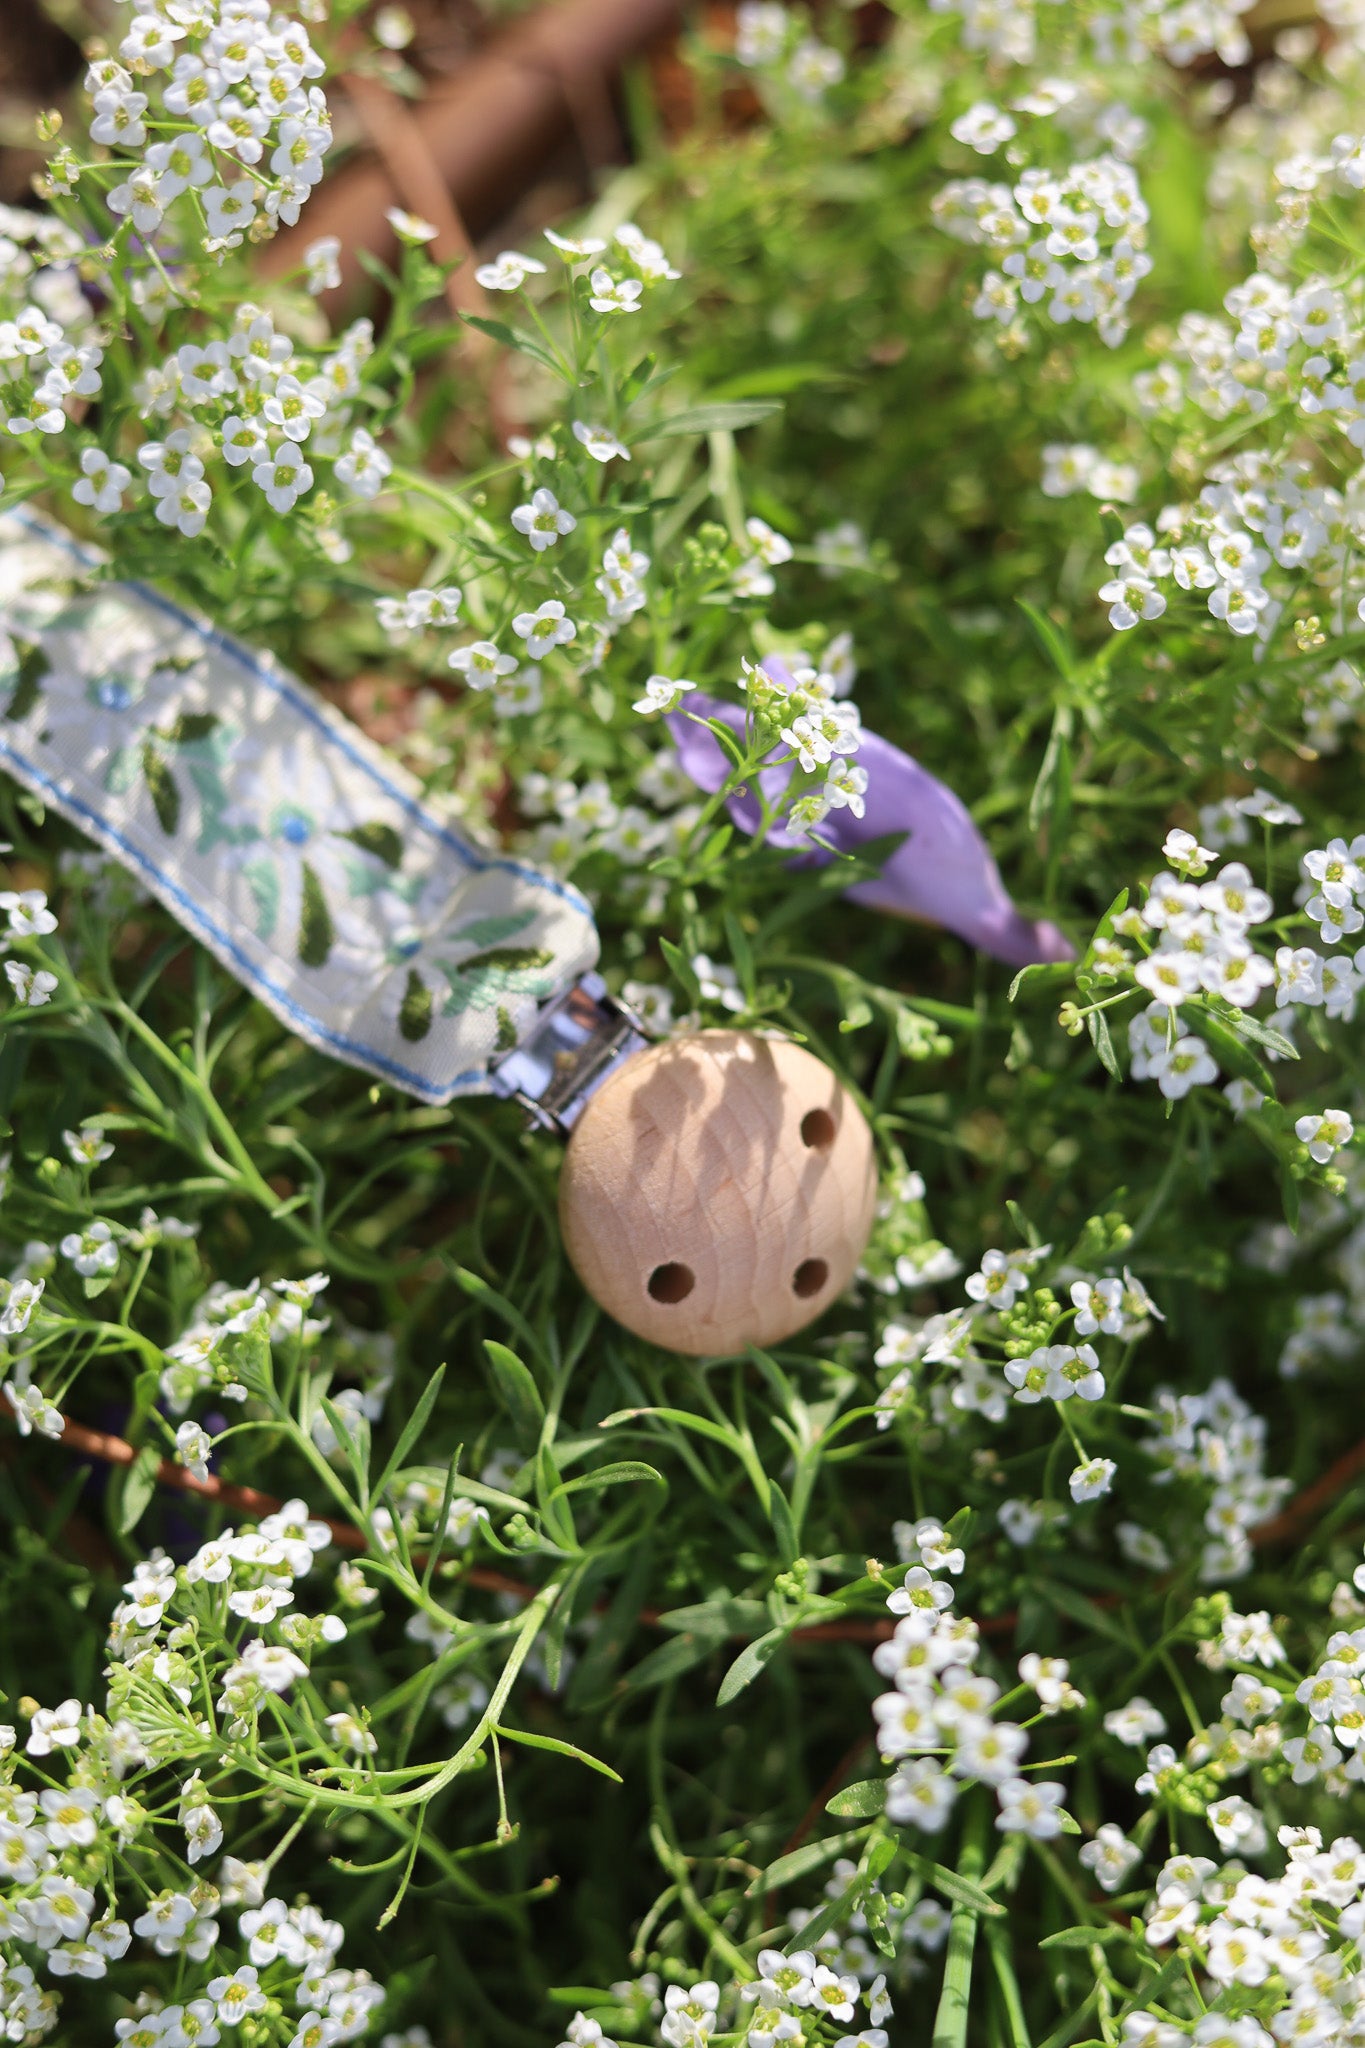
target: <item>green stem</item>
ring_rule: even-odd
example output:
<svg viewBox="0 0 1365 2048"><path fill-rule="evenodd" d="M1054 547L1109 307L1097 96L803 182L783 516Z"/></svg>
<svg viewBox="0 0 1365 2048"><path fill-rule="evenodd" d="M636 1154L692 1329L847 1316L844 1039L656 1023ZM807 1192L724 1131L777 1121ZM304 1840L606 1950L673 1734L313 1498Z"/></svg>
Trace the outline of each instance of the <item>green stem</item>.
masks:
<svg viewBox="0 0 1365 2048"><path fill-rule="evenodd" d="M968 2021L975 1947L980 1916L978 1908L961 1902L954 1905L948 1939L943 1984L932 2036L931 2048L965 2048L968 2036ZM968 1824L958 1859L958 1873L975 1884L984 1869L988 1812L985 1802L979 1800Z"/></svg>

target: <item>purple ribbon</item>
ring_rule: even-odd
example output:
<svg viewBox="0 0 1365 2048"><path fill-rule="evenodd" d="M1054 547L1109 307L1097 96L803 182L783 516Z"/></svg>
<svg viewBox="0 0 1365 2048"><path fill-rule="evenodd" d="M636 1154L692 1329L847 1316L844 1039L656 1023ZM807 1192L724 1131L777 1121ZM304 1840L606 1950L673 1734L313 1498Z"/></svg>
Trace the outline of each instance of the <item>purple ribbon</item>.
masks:
<svg viewBox="0 0 1365 2048"><path fill-rule="evenodd" d="M1011 901L990 852L960 798L913 759L866 729L856 759L868 774L865 815L858 819L848 808L831 811L819 828L821 836L840 851L852 851L874 839L899 833L907 835L875 878L854 884L844 892L849 899L875 909L943 926L1012 966L1074 959L1074 949L1054 923L1024 918ZM693 718L719 719L742 738L746 721L743 708L693 691L667 716L683 769L703 792L720 790L733 766L715 736ZM762 814L759 798L747 787L726 799L730 817L747 834L757 830ZM768 831L768 844L800 852L807 864L824 864L833 856L777 824ZM770 812L777 807L792 776L794 763L762 769L757 780ZM763 666L777 681L787 680L782 664L769 660Z"/></svg>

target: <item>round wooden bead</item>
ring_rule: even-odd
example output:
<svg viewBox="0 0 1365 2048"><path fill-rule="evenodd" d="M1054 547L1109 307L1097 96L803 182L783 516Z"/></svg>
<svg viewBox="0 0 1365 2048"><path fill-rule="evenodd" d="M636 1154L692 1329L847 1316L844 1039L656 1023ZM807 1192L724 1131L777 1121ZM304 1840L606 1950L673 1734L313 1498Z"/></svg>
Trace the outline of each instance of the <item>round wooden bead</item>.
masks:
<svg viewBox="0 0 1365 2048"><path fill-rule="evenodd" d="M850 1282L870 1232L877 1192L872 1134L856 1103L826 1065L792 1042L722 1029L671 1040L634 1056L592 1097L572 1133L561 1177L560 1218L566 1249L583 1283L599 1304L628 1329L666 1349L693 1355L732 1353L750 1342L765 1348L793 1334L822 1312Z"/></svg>

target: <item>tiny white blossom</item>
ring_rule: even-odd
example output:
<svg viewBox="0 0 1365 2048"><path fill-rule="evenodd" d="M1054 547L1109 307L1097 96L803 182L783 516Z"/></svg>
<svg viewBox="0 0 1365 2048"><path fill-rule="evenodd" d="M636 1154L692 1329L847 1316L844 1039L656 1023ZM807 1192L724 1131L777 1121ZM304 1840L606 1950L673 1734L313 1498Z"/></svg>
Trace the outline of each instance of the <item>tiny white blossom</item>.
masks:
<svg viewBox="0 0 1365 2048"><path fill-rule="evenodd" d="M512 630L526 642L528 654L536 660L557 646L564 645L576 638L577 628L573 620L566 617L564 604L558 600L546 600L533 612L518 613L512 620Z"/></svg>
<svg viewBox="0 0 1365 2048"><path fill-rule="evenodd" d="M638 310L644 286L638 279L617 279L603 266L592 271L590 282L590 304L593 310L604 313L630 313Z"/></svg>
<svg viewBox="0 0 1365 2048"><path fill-rule="evenodd" d="M660 674L651 674L646 681L643 696L635 701L632 708L642 715L668 712L674 709L684 695L693 689L694 685L685 679L675 680Z"/></svg>
<svg viewBox="0 0 1365 2048"><path fill-rule="evenodd" d="M1069 1479L1069 1488L1072 1499L1078 1502L1087 1502L1101 1497L1110 1491L1117 1468L1113 1460L1102 1458L1093 1458L1073 1469Z"/></svg>
<svg viewBox="0 0 1365 2048"><path fill-rule="evenodd" d="M528 275L544 273L546 266L537 259L512 251L504 250L494 262L483 264L475 270L475 279L487 290L512 291L520 289Z"/></svg>
<svg viewBox="0 0 1365 2048"><path fill-rule="evenodd" d="M23 1006L34 1008L47 1005L58 986L58 976L44 969L35 970L15 959L5 960L5 974L16 1000Z"/></svg>
<svg viewBox="0 0 1365 2048"><path fill-rule="evenodd" d="M88 447L82 451L80 462L82 474L72 487L72 498L101 515L116 513L122 509L124 495L132 480L132 473L124 464L114 461L100 448Z"/></svg>
<svg viewBox="0 0 1365 2048"><path fill-rule="evenodd" d="M604 464L614 459L631 460L630 452L610 430L604 427L590 425L580 420L572 422L572 430L575 437L593 459Z"/></svg>
<svg viewBox="0 0 1365 2048"><path fill-rule="evenodd" d="M341 245L340 238L333 234L314 239L305 249L303 258L306 288L314 296L339 288L342 280L339 264Z"/></svg>
<svg viewBox="0 0 1365 2048"><path fill-rule="evenodd" d="M1324 1164L1330 1161L1336 1151L1349 1144L1353 1136L1353 1122L1343 1110L1329 1110L1319 1115L1308 1114L1301 1117L1295 1122L1295 1134L1308 1148L1310 1157L1317 1163Z"/></svg>
<svg viewBox="0 0 1365 2048"><path fill-rule="evenodd" d="M440 230L433 224L418 216L399 208L394 207L385 210L385 217L400 241L410 246L420 246L435 240Z"/></svg>
<svg viewBox="0 0 1365 2048"><path fill-rule="evenodd" d="M574 531L578 523L575 517L561 507L555 493L543 487L535 491L529 504L517 508L511 515L512 525L528 539L534 551L541 552L557 544L560 538Z"/></svg>

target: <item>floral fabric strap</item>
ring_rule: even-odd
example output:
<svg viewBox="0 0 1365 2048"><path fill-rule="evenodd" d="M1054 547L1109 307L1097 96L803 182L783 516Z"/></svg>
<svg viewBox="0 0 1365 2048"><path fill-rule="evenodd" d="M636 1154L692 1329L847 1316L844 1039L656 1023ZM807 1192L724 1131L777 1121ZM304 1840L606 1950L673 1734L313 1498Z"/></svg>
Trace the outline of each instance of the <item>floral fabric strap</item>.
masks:
<svg viewBox="0 0 1365 2048"><path fill-rule="evenodd" d="M102 581L103 558L27 508L0 519L0 765L124 864L261 1001L308 1043L432 1103L490 1089L490 1064L527 1034L539 1008L595 962L599 944L590 908L579 892L523 863L478 849L435 812L409 774L285 670L145 586Z"/></svg>

